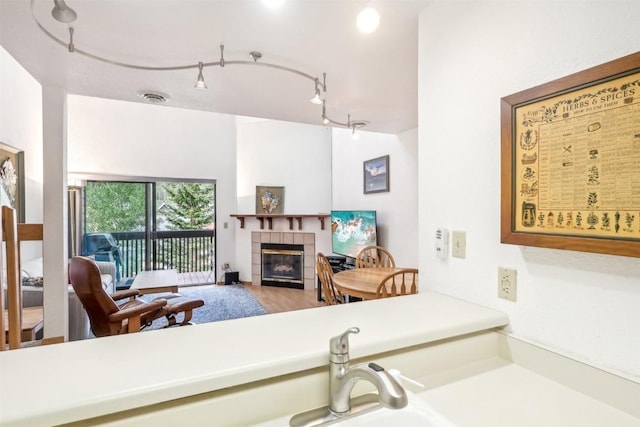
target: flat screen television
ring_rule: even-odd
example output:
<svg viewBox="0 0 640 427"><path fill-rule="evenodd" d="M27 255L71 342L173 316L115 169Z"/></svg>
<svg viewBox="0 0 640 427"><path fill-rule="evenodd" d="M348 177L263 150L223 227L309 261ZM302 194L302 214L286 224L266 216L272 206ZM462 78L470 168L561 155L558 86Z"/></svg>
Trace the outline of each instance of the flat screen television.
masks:
<svg viewBox="0 0 640 427"><path fill-rule="evenodd" d="M352 258L356 258L357 254L363 247L371 245L377 245L377 232L376 211L372 210L336 210L331 212L332 253Z"/></svg>

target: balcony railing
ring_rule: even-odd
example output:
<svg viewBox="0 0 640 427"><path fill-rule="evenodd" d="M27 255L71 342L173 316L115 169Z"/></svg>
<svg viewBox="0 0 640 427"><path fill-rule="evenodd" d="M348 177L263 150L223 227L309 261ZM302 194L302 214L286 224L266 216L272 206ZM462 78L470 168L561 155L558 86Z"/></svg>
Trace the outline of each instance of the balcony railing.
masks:
<svg viewBox="0 0 640 427"><path fill-rule="evenodd" d="M186 230L184 231L160 231L156 233L156 238L151 240L151 269L177 269L178 273L205 272L214 271L215 265L214 230ZM121 274L123 279L133 277L140 271L145 270L146 260L146 241L144 232L112 232L120 247L122 261Z"/></svg>

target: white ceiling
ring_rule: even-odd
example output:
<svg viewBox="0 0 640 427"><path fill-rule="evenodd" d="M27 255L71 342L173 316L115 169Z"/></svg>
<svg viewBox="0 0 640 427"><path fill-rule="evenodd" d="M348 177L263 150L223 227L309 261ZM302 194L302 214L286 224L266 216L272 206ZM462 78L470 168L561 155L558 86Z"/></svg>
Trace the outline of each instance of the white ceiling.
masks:
<svg viewBox="0 0 640 427"><path fill-rule="evenodd" d="M157 67L186 65L195 67L178 71L142 71L109 64L67 51L66 47L52 40L38 27L34 16L46 30L66 42L69 38L68 26L51 18L52 0L0 0L0 44L40 82L58 85L73 94L140 102L137 92L141 90L161 92L170 95L169 106L321 125L321 107L308 102L314 90L313 81L294 74L267 67L228 64L224 67L205 67L204 74L208 89L201 90L193 88L197 75L197 63L220 61L220 44L225 44L224 55L226 61L250 60L249 51L260 51L263 56L259 62L272 63L299 70L314 77L327 73L327 115L334 120L345 123L349 113L352 119L370 121L365 130L395 134L417 126L417 72L418 14L429 0L287 0L279 9L270 9L257 0L65 0L77 12L78 18L74 23L74 44L77 49L119 62ZM379 30L372 34L360 34L355 25L356 15L368 3L378 9L381 19Z"/></svg>

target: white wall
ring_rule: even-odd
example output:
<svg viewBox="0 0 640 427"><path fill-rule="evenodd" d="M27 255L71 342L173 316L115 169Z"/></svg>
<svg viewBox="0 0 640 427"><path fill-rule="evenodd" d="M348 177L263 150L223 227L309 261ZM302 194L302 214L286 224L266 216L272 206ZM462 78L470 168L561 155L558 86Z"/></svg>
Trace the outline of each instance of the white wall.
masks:
<svg viewBox="0 0 640 427"><path fill-rule="evenodd" d="M510 316L512 334L599 366L640 380L640 259L500 244L499 230L500 212L500 128L499 101L502 97L634 52L638 49L638 21L640 1L565 2L545 1L435 1L421 13L419 51L419 118L420 158L419 187L421 283L434 290L504 311ZM467 232L467 259L451 258L443 263L433 256L434 232L439 225ZM518 272L518 299L515 303L497 298L497 266L516 268Z"/></svg>
<svg viewBox="0 0 640 427"><path fill-rule="evenodd" d="M312 214L321 213L329 213L331 209L331 130L322 126L318 126L271 120L248 121L240 120L238 125L237 172L238 194L238 213L256 214L255 198L256 186L284 186L284 213ZM251 231L259 231L259 225L256 219L245 219L245 229L240 229L238 221L234 219L232 224L236 229L236 268L240 273L240 281L251 281ZM320 229L320 220L308 218L303 221L303 232L316 233L316 251L330 253L330 235L327 218L324 231ZM274 220L272 231L289 231L288 220ZM226 260L219 259L219 263Z"/></svg>
<svg viewBox="0 0 640 427"><path fill-rule="evenodd" d="M410 130L398 135L393 135L362 131L359 140L352 140L351 131L344 129L333 129L332 164L333 176L332 181L333 209L338 210L360 209L367 210L376 210L378 226L379 244L389 248L399 266L418 266L418 187L417 183L418 169L418 129ZM363 161L389 154L389 192L363 194Z"/></svg>
<svg viewBox="0 0 640 427"><path fill-rule="evenodd" d="M24 151L25 155L25 216L27 222L43 222L43 166L42 89L40 84L0 46L0 142ZM42 244L24 244L23 258L30 259L41 253Z"/></svg>
<svg viewBox="0 0 640 427"><path fill-rule="evenodd" d="M233 227L225 228L221 225L229 220L229 215L236 212L236 134L235 117L227 115L191 110L70 95L68 99L68 173L82 173L142 177L183 178L216 180L216 220L217 258L234 263L235 236Z"/></svg>

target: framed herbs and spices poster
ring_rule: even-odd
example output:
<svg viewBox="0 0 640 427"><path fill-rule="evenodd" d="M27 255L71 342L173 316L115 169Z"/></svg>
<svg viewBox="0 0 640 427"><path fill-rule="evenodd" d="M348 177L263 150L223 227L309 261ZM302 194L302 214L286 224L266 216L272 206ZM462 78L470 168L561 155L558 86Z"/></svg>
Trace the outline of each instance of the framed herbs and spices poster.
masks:
<svg viewBox="0 0 640 427"><path fill-rule="evenodd" d="M640 257L640 52L503 98L501 102L501 242L515 244Z"/></svg>

